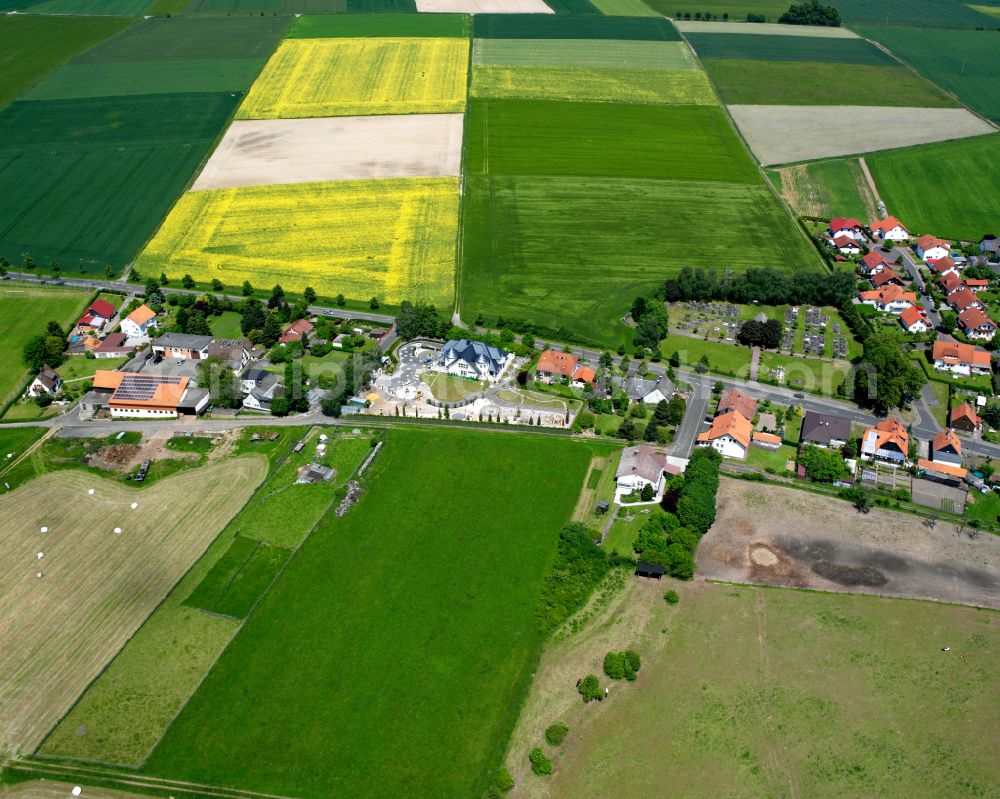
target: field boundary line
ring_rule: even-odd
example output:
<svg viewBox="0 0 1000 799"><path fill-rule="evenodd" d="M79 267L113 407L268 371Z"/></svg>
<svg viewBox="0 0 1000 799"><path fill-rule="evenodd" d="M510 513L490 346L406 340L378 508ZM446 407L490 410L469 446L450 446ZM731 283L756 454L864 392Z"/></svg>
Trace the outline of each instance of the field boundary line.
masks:
<svg viewBox="0 0 1000 799"><path fill-rule="evenodd" d="M0 476L4 475L15 467L15 466L35 452L47 439L51 438L57 428L49 426L46 430L46 432L17 458L5 465L3 469L0 469Z"/></svg>

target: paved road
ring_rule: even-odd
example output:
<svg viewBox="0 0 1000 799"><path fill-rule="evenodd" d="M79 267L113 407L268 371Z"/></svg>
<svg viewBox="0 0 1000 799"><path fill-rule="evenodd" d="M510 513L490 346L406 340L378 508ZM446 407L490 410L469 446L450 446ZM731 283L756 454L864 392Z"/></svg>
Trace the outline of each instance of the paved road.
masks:
<svg viewBox="0 0 1000 799"><path fill-rule="evenodd" d="M693 448L696 437L701 428L711 394L710 388L701 384L692 384L692 390L689 394L684 417L681 424L676 431L671 451L672 455L683 458L689 457Z"/></svg>
<svg viewBox="0 0 1000 799"><path fill-rule="evenodd" d="M8 278L51 285L60 285L85 288L96 290L123 291L141 294L143 288L120 281L113 281L78 278L61 278L57 279L24 273L8 272ZM390 326L396 318L391 315L365 311L350 310L346 308L312 305L307 308L311 314L325 316L335 316L347 319L355 319L376 322ZM167 287L161 289L164 294L191 295L197 296L207 293L202 290L191 290ZM241 302L246 298L241 295L217 294L234 302Z"/></svg>
<svg viewBox="0 0 1000 799"><path fill-rule="evenodd" d="M930 295L918 265L910 252L906 248L894 247L889 251L892 260L899 260L915 282L919 289L922 303L927 311L931 323L936 329L941 323L941 317L935 307L934 300Z"/></svg>

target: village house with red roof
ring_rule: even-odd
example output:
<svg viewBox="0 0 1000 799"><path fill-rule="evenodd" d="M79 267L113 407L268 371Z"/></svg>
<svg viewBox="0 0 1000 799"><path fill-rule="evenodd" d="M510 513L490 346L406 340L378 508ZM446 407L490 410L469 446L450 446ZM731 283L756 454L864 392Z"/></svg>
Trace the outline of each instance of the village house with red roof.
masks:
<svg viewBox="0 0 1000 799"><path fill-rule="evenodd" d="M890 215L881 220L873 222L868 226L873 236L878 240L899 242L908 240L911 236L908 230L895 217Z"/></svg>

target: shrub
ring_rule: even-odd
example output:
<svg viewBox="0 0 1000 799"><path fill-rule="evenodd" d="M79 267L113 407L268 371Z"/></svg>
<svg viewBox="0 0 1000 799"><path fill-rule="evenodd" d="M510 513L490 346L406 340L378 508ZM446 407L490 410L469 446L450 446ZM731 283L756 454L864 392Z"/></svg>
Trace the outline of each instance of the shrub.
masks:
<svg viewBox="0 0 1000 799"><path fill-rule="evenodd" d="M542 588L538 616L540 627L545 631L554 629L583 605L593 589L608 572L610 565L606 552L594 543L592 533L582 524L571 524L564 528L560 534L557 558L552 570Z"/></svg>
<svg viewBox="0 0 1000 799"><path fill-rule="evenodd" d="M515 787L515 781L506 766L500 766L496 773L495 782L496 787L500 789L500 791L506 793Z"/></svg>
<svg viewBox="0 0 1000 799"><path fill-rule="evenodd" d="M597 677L591 674L581 679L577 684L577 688L585 703L595 700L599 701L603 700L604 695Z"/></svg>
<svg viewBox="0 0 1000 799"><path fill-rule="evenodd" d="M564 723L560 722L552 725L547 728L545 732L546 741L551 745L556 746L560 745L565 739L568 733L568 726Z"/></svg>
<svg viewBox="0 0 1000 799"><path fill-rule="evenodd" d="M627 663L633 672L638 672L641 667L641 662L639 654L632 650L627 650L622 653Z"/></svg>
<svg viewBox="0 0 1000 799"><path fill-rule="evenodd" d="M623 653L619 652L608 652L604 659L604 669L605 673L610 679L619 680L624 678L626 669Z"/></svg>
<svg viewBox="0 0 1000 799"><path fill-rule="evenodd" d="M672 590L668 590L664 595L664 600L669 604L677 604L679 601L679 597L676 591Z"/></svg>
<svg viewBox="0 0 1000 799"><path fill-rule="evenodd" d="M540 747L533 748L528 756L531 763L532 770L536 775L545 776L552 773L553 767L551 762Z"/></svg>

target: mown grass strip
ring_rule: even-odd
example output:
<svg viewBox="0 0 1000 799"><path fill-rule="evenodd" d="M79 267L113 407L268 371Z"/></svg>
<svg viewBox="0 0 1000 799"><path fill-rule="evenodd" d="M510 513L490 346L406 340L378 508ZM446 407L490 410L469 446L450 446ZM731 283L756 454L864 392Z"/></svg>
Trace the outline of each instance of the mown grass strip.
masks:
<svg viewBox="0 0 1000 799"><path fill-rule="evenodd" d="M411 37L468 37L471 26L470 18L463 14L429 13L425 14L381 14L315 15L303 16L296 20L287 38Z"/></svg>
<svg viewBox="0 0 1000 799"><path fill-rule="evenodd" d="M604 17L592 15L566 16L537 14L479 14L474 17L474 37L480 38L535 39L622 39L680 41L680 35L668 20L660 18L624 17Z"/></svg>

